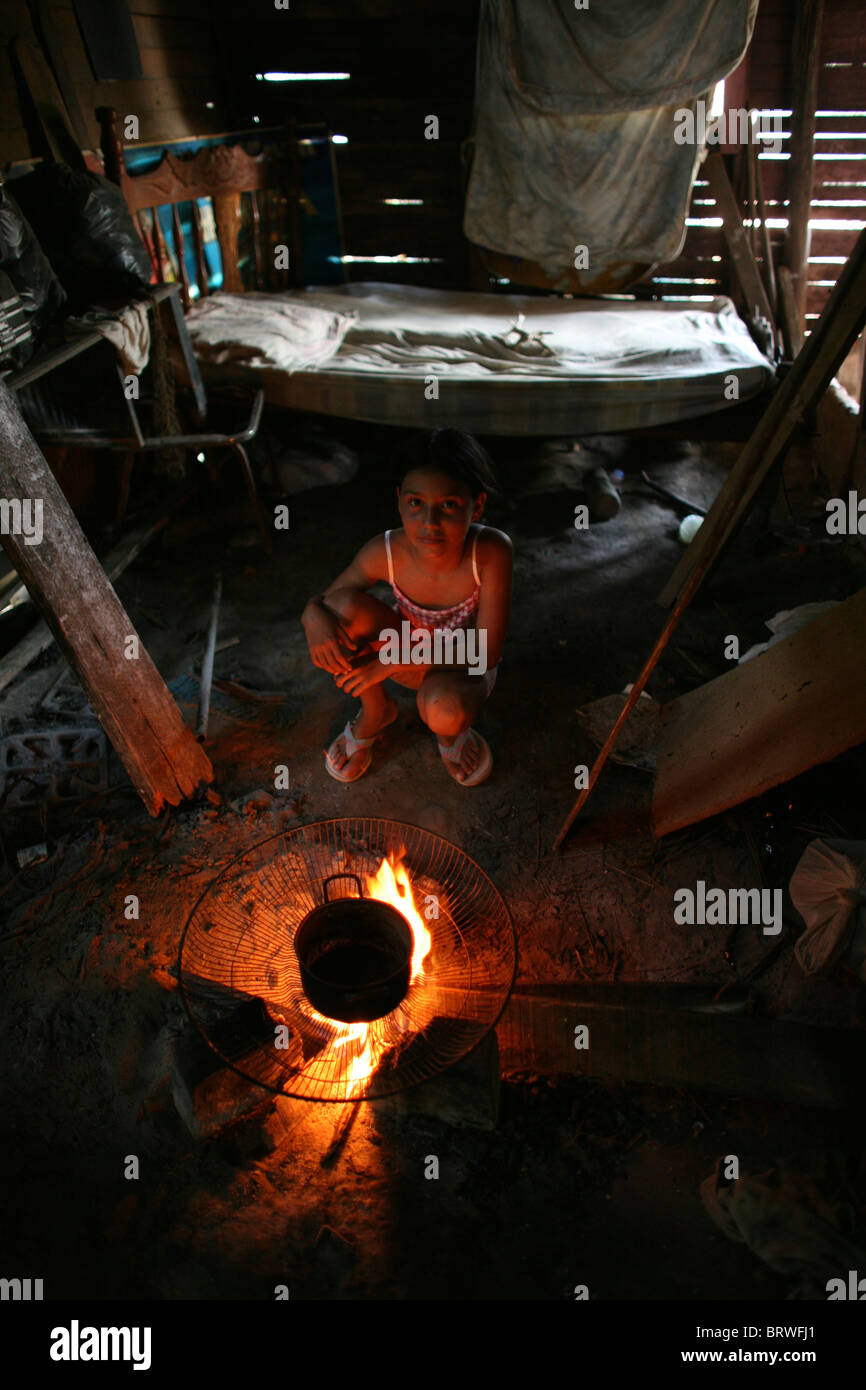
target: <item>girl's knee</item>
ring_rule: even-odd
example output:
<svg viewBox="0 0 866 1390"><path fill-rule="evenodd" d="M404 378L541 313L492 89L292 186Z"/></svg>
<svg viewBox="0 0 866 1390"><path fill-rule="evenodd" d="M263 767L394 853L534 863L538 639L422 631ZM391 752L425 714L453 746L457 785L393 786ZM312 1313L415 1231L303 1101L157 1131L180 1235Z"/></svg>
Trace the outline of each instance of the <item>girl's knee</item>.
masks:
<svg viewBox="0 0 866 1390"><path fill-rule="evenodd" d="M459 734L469 721L470 714L466 701L458 683L447 675L434 674L428 677L418 691L417 706L421 718L434 733L447 737Z"/></svg>

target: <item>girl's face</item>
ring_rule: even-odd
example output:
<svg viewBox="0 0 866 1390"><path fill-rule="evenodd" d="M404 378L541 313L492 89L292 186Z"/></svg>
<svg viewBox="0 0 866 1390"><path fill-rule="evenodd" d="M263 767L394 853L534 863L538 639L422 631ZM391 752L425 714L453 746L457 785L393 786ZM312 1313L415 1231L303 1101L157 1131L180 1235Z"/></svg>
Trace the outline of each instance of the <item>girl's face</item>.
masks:
<svg viewBox="0 0 866 1390"><path fill-rule="evenodd" d="M474 498L467 484L438 469L414 469L406 475L398 492L398 506L408 541L424 556L432 558L462 549L469 525L481 517L486 499L485 492Z"/></svg>

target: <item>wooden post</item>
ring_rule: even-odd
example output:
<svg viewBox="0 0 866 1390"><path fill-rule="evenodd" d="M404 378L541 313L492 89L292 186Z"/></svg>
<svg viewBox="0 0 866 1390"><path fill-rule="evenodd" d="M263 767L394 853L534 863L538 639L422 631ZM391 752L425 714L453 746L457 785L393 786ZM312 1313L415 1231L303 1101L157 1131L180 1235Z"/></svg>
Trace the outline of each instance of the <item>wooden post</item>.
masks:
<svg viewBox="0 0 866 1390"><path fill-rule="evenodd" d="M218 241L222 260L223 280L222 287L225 292L243 293L243 284L238 262L238 239L241 223L241 201L239 192L214 194L212 201Z"/></svg>
<svg viewBox="0 0 866 1390"><path fill-rule="evenodd" d="M117 111L111 106L99 106L94 113L100 125L100 141L105 177L120 186L126 174L125 163L120 135Z"/></svg>
<svg viewBox="0 0 866 1390"><path fill-rule="evenodd" d="M203 749L189 729L80 528L72 510L27 427L9 388L0 380L0 498L4 503L2 544L46 620L149 812L156 816L166 804L175 805L213 780L213 769Z"/></svg>
<svg viewBox="0 0 866 1390"><path fill-rule="evenodd" d="M793 85L791 143L790 149L788 226L785 237L784 260L794 279L795 299L798 317L802 325L806 309L809 245L809 223L813 183L813 154L824 0L798 0L792 52Z"/></svg>

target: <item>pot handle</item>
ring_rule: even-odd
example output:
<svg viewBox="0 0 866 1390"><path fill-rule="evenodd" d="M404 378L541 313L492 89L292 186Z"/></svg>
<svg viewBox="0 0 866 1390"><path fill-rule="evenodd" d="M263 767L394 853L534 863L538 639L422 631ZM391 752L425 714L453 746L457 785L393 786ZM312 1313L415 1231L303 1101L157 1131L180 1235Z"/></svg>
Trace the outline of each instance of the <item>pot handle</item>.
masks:
<svg viewBox="0 0 866 1390"><path fill-rule="evenodd" d="M345 878L353 879L357 885L359 898L363 898L364 895L360 879L357 874L343 872L333 874L326 878L323 883L323 895L325 904L333 900L329 898L327 890L328 884L336 879Z"/></svg>

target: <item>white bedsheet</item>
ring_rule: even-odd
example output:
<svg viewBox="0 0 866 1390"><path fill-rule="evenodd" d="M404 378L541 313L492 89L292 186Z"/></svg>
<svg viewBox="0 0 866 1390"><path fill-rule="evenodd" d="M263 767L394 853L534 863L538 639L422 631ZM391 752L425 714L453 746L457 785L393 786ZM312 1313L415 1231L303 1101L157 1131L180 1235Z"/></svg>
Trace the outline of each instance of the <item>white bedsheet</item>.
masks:
<svg viewBox="0 0 866 1390"><path fill-rule="evenodd" d="M412 428L428 428L445 423L479 433L541 435L618 432L660 425L723 410L762 391L775 375L727 298L694 304L579 299L449 291L366 282L294 292L292 303L305 302L344 319L354 315L337 350L314 366L251 367L249 353L228 347L224 335L246 330L226 320L219 329L224 366L204 363L211 379L240 379L264 386L267 401L280 407ZM284 354L272 343L269 348L292 362L291 343Z"/></svg>
<svg viewBox="0 0 866 1390"><path fill-rule="evenodd" d="M592 382L633 380L648 382L735 372L748 374L752 392L769 383L774 373L729 300L722 296L702 305L621 300L566 300L562 298L446 291L365 281L328 291L313 288L303 293L310 303L344 313L350 308L357 316L337 351L323 367L328 373L361 372L420 377L431 374L474 381L495 375L540 382L576 378Z"/></svg>

